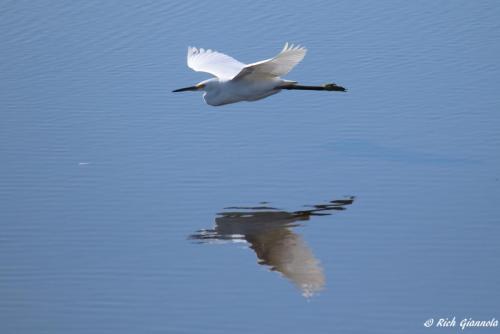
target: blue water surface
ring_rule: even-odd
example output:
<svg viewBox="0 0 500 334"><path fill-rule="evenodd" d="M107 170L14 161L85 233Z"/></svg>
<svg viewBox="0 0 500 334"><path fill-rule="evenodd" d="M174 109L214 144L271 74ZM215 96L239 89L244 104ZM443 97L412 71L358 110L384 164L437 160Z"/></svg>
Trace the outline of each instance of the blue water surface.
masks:
<svg viewBox="0 0 500 334"><path fill-rule="evenodd" d="M0 6L0 332L5 334L106 333L415 333L447 331L422 325L428 318L500 319L500 205L500 93L500 7L496 1L413 2L331 1L284 2L172 1L3 1ZM309 54L286 78L313 85L334 81L350 89L348 93L286 91L260 101L213 108L204 103L200 93L170 93L174 89L192 85L210 76L186 68L187 46L217 49L247 63L275 56L286 41L306 45ZM499 328L469 328L467 332L494 332Z"/></svg>

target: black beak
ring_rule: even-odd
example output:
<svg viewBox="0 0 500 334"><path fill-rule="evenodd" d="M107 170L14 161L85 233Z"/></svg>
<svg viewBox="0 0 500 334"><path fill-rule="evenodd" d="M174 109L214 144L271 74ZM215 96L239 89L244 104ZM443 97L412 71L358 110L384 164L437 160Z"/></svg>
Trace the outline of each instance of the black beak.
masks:
<svg viewBox="0 0 500 334"><path fill-rule="evenodd" d="M196 91L200 89L200 87L198 86L189 86L191 87L187 87L174 90L171 92L177 92L192 91Z"/></svg>

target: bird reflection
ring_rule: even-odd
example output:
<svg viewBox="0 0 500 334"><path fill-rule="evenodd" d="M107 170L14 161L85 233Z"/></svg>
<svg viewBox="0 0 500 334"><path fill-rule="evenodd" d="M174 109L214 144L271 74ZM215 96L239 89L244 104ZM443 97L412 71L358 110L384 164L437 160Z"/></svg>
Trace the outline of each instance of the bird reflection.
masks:
<svg viewBox="0 0 500 334"><path fill-rule="evenodd" d="M310 206L305 210L288 212L265 205L257 207L230 207L216 216L214 229L199 230L189 238L206 244L215 241L236 241L247 242L257 255L259 264L269 266L272 271L278 271L296 285L301 291L303 296L310 297L322 289L325 284L325 276L322 268L312 252L300 235L294 232L291 228L301 225L305 221L309 220L313 216L329 215L336 210L345 210L346 206L353 203L354 197L330 201L324 204L318 204Z"/></svg>

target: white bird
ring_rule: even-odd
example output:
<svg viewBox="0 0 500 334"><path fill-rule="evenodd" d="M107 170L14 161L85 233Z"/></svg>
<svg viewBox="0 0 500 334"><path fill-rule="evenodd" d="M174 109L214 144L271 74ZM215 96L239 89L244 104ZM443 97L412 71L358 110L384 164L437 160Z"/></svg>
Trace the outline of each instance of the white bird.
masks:
<svg viewBox="0 0 500 334"><path fill-rule="evenodd" d="M192 91L204 90L203 96L206 103L213 106L218 106L243 101L255 101L277 93L284 89L291 90L312 90L339 91L346 92L345 88L332 83L321 86L308 86L298 85L296 81L285 80L281 78L293 69L304 57L307 50L303 47L286 44L281 52L275 57L246 65L227 55L208 49L189 47L187 57L187 65L195 71L208 73L216 77L201 82L193 86L174 90L173 92Z"/></svg>

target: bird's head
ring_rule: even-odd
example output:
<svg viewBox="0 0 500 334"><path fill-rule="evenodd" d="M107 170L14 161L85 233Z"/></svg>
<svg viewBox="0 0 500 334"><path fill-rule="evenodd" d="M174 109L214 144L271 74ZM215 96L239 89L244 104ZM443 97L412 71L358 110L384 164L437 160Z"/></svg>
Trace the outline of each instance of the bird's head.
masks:
<svg viewBox="0 0 500 334"><path fill-rule="evenodd" d="M201 82L193 86L173 90L173 92L195 91L207 91L211 90L215 87L217 83L217 79L216 78L212 78Z"/></svg>

